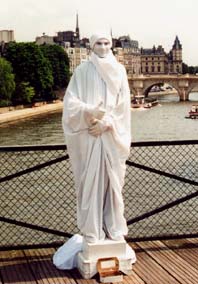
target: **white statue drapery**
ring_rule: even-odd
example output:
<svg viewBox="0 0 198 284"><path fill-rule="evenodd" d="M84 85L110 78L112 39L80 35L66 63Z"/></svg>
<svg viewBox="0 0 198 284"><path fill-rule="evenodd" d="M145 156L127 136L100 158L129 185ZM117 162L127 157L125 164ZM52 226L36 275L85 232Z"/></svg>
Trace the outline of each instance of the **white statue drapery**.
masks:
<svg viewBox="0 0 198 284"><path fill-rule="evenodd" d="M90 60L77 67L70 81L64 98L63 123L64 132L74 176L77 198L77 221L78 227L85 238L89 242L96 242L107 237L114 240L118 240L128 233L126 222L124 215L124 207L122 195L122 191L126 167L125 162L129 154L131 138L130 117L130 94L127 77L125 69L121 64L117 63L120 81L120 86L117 93L111 92L106 83L101 77L93 61ZM90 125L88 110L101 103L105 111L103 119L108 129L101 136L95 137L88 133L88 129Z"/></svg>

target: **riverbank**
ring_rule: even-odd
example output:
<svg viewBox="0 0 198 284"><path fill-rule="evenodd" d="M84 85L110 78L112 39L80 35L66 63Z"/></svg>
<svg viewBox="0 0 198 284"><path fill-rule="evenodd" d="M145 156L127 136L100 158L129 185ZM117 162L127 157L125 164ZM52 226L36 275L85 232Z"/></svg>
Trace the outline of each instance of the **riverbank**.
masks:
<svg viewBox="0 0 198 284"><path fill-rule="evenodd" d="M174 95L177 94L177 90L173 89L174 90L167 90L161 91L149 92L149 95L154 96L168 95L172 95L170 94Z"/></svg>
<svg viewBox="0 0 198 284"><path fill-rule="evenodd" d="M0 124L2 124L30 117L45 113L52 112L57 110L61 110L63 106L63 102L61 101L58 102L50 104L46 104L44 105L31 108L27 108L18 110L10 111L5 113L1 113L0 116Z"/></svg>

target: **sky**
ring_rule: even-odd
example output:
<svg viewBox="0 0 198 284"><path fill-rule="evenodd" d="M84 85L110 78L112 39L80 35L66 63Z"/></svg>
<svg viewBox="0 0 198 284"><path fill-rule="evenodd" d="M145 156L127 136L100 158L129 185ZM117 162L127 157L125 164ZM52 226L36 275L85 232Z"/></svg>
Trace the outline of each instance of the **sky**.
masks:
<svg viewBox="0 0 198 284"><path fill-rule="evenodd" d="M0 30L10 29L14 31L16 41L34 41L36 36L40 36L44 33L51 36L56 35L57 31L75 30L76 20L76 14L78 11L79 19L80 33L81 37L89 37L94 33L99 30L110 32L111 28L114 37L118 37L124 35L130 35L131 39L139 41L139 47L151 48L155 45L162 45L167 53L172 47L176 35L178 35L183 48L183 62L189 65L198 65L198 37L197 33L198 21L198 0L101 0L0 0Z"/></svg>

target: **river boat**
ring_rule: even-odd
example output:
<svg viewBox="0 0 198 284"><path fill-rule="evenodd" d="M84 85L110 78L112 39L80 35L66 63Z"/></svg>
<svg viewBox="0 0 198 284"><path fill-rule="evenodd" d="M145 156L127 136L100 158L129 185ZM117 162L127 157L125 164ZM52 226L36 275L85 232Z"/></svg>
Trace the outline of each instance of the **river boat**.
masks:
<svg viewBox="0 0 198 284"><path fill-rule="evenodd" d="M140 96L134 96L131 101L131 108L150 108L157 105L158 104L158 100L155 98L145 98L145 96L141 95L143 96L138 95Z"/></svg>
<svg viewBox="0 0 198 284"><path fill-rule="evenodd" d="M189 115L184 118L198 119L198 105L192 105L190 112L189 110Z"/></svg>

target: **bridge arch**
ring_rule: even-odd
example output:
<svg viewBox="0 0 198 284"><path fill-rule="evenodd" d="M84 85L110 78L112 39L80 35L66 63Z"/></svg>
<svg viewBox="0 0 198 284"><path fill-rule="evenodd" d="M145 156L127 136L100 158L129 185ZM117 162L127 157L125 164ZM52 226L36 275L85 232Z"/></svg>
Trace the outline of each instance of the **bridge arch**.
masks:
<svg viewBox="0 0 198 284"><path fill-rule="evenodd" d="M162 84L166 83L167 84L174 88L176 91L176 93L179 97L179 92L178 87L175 83L174 85L174 82L171 82L167 80L168 81L162 80L164 81L160 80L156 80L158 81L153 82L155 81L149 83L149 82L145 84L145 85L142 91L143 91L143 95L146 97L148 97L150 90L151 92L152 87Z"/></svg>
<svg viewBox="0 0 198 284"><path fill-rule="evenodd" d="M193 91L194 90L195 91L194 89L196 88L196 92L198 89L198 82L194 82L190 84L192 85L189 86L189 93Z"/></svg>
<svg viewBox="0 0 198 284"><path fill-rule="evenodd" d="M166 83L170 85L175 88L181 101L185 101L189 99L189 94L196 86L198 89L198 76L194 75L187 74L181 75L183 74L173 74L151 75L147 75L139 74L141 75L133 76L128 76L130 88L133 95L143 95L143 94L147 96L149 91L152 87L153 86L162 83Z"/></svg>

